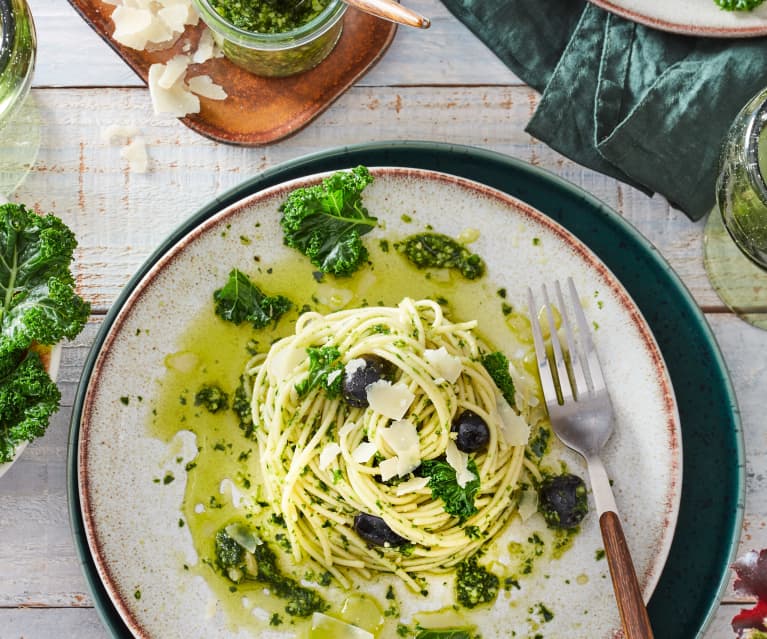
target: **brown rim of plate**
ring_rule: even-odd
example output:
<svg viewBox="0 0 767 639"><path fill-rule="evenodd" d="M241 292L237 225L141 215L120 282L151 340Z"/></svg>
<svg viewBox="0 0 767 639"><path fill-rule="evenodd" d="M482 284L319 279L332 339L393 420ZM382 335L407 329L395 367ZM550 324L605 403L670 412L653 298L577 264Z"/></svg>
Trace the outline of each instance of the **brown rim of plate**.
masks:
<svg viewBox="0 0 767 639"><path fill-rule="evenodd" d="M762 26L736 27L696 26L688 24L663 20L637 11L631 10L607 0L589 0L595 5L624 18L658 30L684 35L690 35L723 38L747 38L767 35L767 21Z"/></svg>
<svg viewBox="0 0 767 639"><path fill-rule="evenodd" d="M672 542L681 496L682 457L681 450L681 426L672 384L662 355L649 326L631 297L606 265L581 241L559 224L538 210L515 198L494 188L461 177L429 170L397 167L370 167L372 175L428 179L457 186L501 202L518 213L545 227L557 236L587 263L614 294L628 314L651 358L661 388L666 419L667 442L673 454L664 510L662 544L640 578L644 599L648 600L659 579ZM86 469L89 450L89 418L100 381L100 371L111 354L111 348L137 303L156 276L181 255L188 245L255 202L275 197L300 187L316 183L334 172L330 171L288 181L250 195L207 218L162 255L136 286L121 308L104 340L94 364L83 401L78 446L78 481L84 530L98 574L118 612L132 633L139 639L153 639L135 618L128 605L133 594L121 590L110 569L99 540L98 526L91 507L90 488L91 478Z"/></svg>

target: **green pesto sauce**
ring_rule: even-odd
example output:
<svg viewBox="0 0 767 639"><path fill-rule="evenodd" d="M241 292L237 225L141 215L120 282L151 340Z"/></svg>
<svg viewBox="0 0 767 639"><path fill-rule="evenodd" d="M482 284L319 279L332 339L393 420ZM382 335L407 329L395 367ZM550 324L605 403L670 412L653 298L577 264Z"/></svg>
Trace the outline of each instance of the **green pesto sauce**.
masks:
<svg viewBox="0 0 767 639"><path fill-rule="evenodd" d="M503 315L493 294L499 286L485 280L469 281L453 270L418 270L400 255L369 243L371 265L349 278L314 278L314 267L301 255L246 273L267 295L286 294L297 306L280 319L277 326L256 330L245 324L237 326L214 315L213 302L190 322L189 328L177 344L177 350L165 356L166 374L158 383L157 396L153 398L150 434L168 443L180 430L190 430L197 435L198 456L187 465L183 517L201 562L183 568L205 578L233 628L265 628L280 619L280 629L294 631L302 639L308 636L309 620L293 617L285 612L285 601L264 593L264 585L257 582L232 583L215 569L215 533L232 522L242 522L253 528L275 551L279 566L287 578L308 582L330 604L326 614L363 627L378 637L396 637L399 620L396 601L375 602L365 595L323 583L321 567L310 562L295 566L285 545L280 544L282 528L267 507L245 514L233 506L229 493L221 494L221 481L227 477L243 493L258 486L251 470L257 467L257 445L245 436L232 409L212 413L194 400L203 385L216 385L232 398L245 364L253 351L266 352L275 339L291 334L303 304L325 314L343 308L371 305L395 305L404 297L438 299L452 320L481 318L481 335L490 344L504 346L520 339L518 329L527 332L524 315ZM538 541L520 545L520 552L541 556ZM531 573L532 562L527 570L513 570L515 577ZM471 612L461 612L461 618L471 624ZM534 370L533 360L524 364Z"/></svg>
<svg viewBox="0 0 767 639"><path fill-rule="evenodd" d="M444 268L455 269L467 279L473 280L481 277L485 271L485 266L481 256L472 253L462 244L450 237L442 234L430 232L425 232L409 236L396 245L399 251L418 268Z"/></svg>
<svg viewBox="0 0 767 639"><path fill-rule="evenodd" d="M241 29L255 33L282 33L293 30L306 24L315 18L330 4L330 0L211 0L211 5L218 14L228 22Z"/></svg>

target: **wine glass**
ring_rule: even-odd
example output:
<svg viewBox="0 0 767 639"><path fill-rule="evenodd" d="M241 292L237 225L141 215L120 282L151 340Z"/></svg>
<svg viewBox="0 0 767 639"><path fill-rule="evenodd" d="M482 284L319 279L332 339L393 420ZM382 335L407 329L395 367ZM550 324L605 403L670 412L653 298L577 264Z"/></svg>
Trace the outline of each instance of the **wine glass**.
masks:
<svg viewBox="0 0 767 639"><path fill-rule="evenodd" d="M36 36L32 15L26 0L0 0L0 199L11 194L22 181L34 163L40 146L41 130L39 112L29 92L33 74L36 54Z"/></svg>
<svg viewBox="0 0 767 639"><path fill-rule="evenodd" d="M717 208L710 213L704 234L704 261L710 282L723 302L739 316L759 328L767 329L767 89L763 89L743 108L733 123L725 140L721 156L717 184Z"/></svg>

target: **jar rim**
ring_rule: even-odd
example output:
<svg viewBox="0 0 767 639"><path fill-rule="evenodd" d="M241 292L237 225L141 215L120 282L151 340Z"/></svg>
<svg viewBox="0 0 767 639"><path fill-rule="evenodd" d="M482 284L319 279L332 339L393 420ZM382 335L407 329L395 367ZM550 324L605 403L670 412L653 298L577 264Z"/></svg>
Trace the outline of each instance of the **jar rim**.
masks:
<svg viewBox="0 0 767 639"><path fill-rule="evenodd" d="M239 39L240 45L256 39L263 45L278 47L289 40L291 47L299 45L322 34L336 23L338 18L345 12L347 5L343 0L331 0L325 8L314 18L306 23L294 29L276 33L265 33L250 31L238 27L222 17L213 7L210 0L195 0L199 7L205 10L206 15L202 18L207 22L207 18L211 18L215 25L207 24L212 28L218 27L226 30L222 35L230 39L234 36Z"/></svg>

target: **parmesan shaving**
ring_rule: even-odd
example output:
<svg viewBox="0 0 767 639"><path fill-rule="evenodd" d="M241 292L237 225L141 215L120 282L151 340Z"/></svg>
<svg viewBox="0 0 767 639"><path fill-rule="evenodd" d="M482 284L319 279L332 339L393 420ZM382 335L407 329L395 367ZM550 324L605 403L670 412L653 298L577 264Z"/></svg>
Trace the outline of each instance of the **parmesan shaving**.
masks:
<svg viewBox="0 0 767 639"><path fill-rule="evenodd" d="M205 28L200 36L196 49L191 60L196 64L200 64L217 57L221 57L223 53L216 44L211 29Z"/></svg>
<svg viewBox="0 0 767 639"><path fill-rule="evenodd" d="M163 73L158 80L158 85L164 89L170 89L180 79L184 77L190 62L189 56L181 55L175 56L164 65Z"/></svg>
<svg viewBox="0 0 767 639"><path fill-rule="evenodd" d="M108 0L108 4L116 6L111 16L115 28L112 36L116 41L131 48L139 50L165 48L172 46L184 31L186 25L196 25L200 18L192 5L191 0Z"/></svg>
<svg viewBox="0 0 767 639"><path fill-rule="evenodd" d="M366 396L371 409L393 420L401 420L414 400L415 396L404 383L398 382L393 385L387 380L379 380L366 387Z"/></svg>
<svg viewBox="0 0 767 639"><path fill-rule="evenodd" d="M139 133L139 131L137 127L129 125L107 125L109 126L102 127L100 135L102 142L109 144L116 138L124 139L131 138Z"/></svg>
<svg viewBox="0 0 767 639"><path fill-rule="evenodd" d="M401 483L397 486L395 492L397 496L401 496L407 494L415 492L424 488L429 484L429 477L415 477L411 479Z"/></svg>
<svg viewBox="0 0 767 639"><path fill-rule="evenodd" d="M342 427L339 432L339 437L344 437L351 433L356 427L356 423L352 422L346 422Z"/></svg>
<svg viewBox="0 0 767 639"><path fill-rule="evenodd" d="M166 69L166 64L156 63L149 67L148 81L153 107L156 114L169 114L176 117L183 117L192 113L198 113L200 109L199 98L188 90L188 86L180 79L169 88L163 88L160 84L160 80Z"/></svg>
<svg viewBox="0 0 767 639"><path fill-rule="evenodd" d="M361 464L366 463L373 457L377 450L375 443L369 442L361 442L351 454L352 460Z"/></svg>
<svg viewBox="0 0 767 639"><path fill-rule="evenodd" d="M200 96L215 100L223 100L228 97L222 86L214 83L208 74L189 78L188 85L192 92Z"/></svg>
<svg viewBox="0 0 767 639"><path fill-rule="evenodd" d="M530 489L522 491L518 507L518 511L521 519L524 523L527 520L538 511L538 495L536 491Z"/></svg>
<svg viewBox="0 0 767 639"><path fill-rule="evenodd" d="M456 483L463 489L471 481L477 478L468 468L468 455L458 449L454 441L451 440L447 445L446 450L446 462L456 471Z"/></svg>
<svg viewBox="0 0 767 639"><path fill-rule="evenodd" d="M326 445L320 453L319 462L319 466L320 470L326 470L341 451L340 447L336 442L331 442Z"/></svg>
<svg viewBox="0 0 767 639"><path fill-rule="evenodd" d="M396 456L382 461L378 467L381 474L381 478L383 481L387 481L397 475L398 475L399 464L399 460Z"/></svg>
<svg viewBox="0 0 767 639"><path fill-rule="evenodd" d="M381 436L388 446L396 453L397 465L397 475L402 477L413 471L419 466L421 461L420 452L420 443L418 433L414 425L409 420L401 420L392 423L390 427L382 429Z"/></svg>
<svg viewBox="0 0 767 639"><path fill-rule="evenodd" d="M127 145L120 150L120 156L128 160L130 171L137 173L146 173L148 170L149 160L144 139L141 137L136 137Z"/></svg>
<svg viewBox="0 0 767 639"><path fill-rule="evenodd" d="M507 446L523 446L527 444L530 430L529 426L522 416L517 414L501 394L496 395L496 407L501 424L502 437Z"/></svg>
<svg viewBox="0 0 767 639"><path fill-rule="evenodd" d="M438 349L426 349L423 354L425 359L432 365L440 376L451 383L455 383L459 377L462 371L462 364L459 357L449 354L443 345Z"/></svg>

